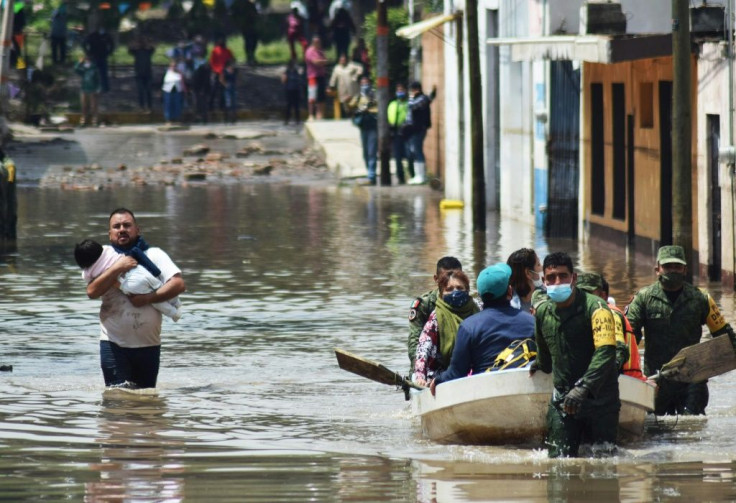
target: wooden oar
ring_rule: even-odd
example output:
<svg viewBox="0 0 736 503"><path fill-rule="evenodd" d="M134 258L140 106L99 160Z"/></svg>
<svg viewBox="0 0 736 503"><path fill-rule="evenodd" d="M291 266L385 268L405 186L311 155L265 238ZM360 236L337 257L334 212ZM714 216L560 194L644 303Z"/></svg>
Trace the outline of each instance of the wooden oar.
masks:
<svg viewBox="0 0 736 503"><path fill-rule="evenodd" d="M721 335L710 340L684 348L677 353L669 362L664 365L654 378L663 377L674 381L690 383L702 382L710 378L736 369L736 356L731 342L728 335Z"/></svg>
<svg viewBox="0 0 736 503"><path fill-rule="evenodd" d="M396 372L389 369L381 364L358 356L338 348L334 349L340 368L361 376L383 384L398 386L402 387L408 395L408 388L422 390L426 388L414 383Z"/></svg>

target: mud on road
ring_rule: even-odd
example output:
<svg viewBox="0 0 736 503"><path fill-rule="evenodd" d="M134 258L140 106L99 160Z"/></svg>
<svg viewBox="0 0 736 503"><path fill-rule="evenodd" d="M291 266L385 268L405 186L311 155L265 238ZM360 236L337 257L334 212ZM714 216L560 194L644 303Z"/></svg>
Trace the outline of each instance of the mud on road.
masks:
<svg viewBox="0 0 736 503"><path fill-rule="evenodd" d="M260 183L279 182L306 183L334 181L334 176L327 168L321 153L311 147L301 128L284 126L275 120L231 125L213 125L184 127L140 126L76 129L66 132L44 132L31 128L18 127L14 131L15 140L6 146L6 152L17 163L18 183L70 190L100 190L110 187L129 185L183 185L191 183Z"/></svg>

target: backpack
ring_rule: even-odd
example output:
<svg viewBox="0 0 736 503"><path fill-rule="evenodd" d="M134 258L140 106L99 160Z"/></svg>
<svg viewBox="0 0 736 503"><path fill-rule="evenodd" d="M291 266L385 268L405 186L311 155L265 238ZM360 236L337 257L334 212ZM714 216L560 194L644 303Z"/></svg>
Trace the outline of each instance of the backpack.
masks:
<svg viewBox="0 0 736 503"><path fill-rule="evenodd" d="M537 356L535 340L529 338L514 340L508 347L499 353L492 366L487 369L487 372L516 368L522 368L528 366Z"/></svg>

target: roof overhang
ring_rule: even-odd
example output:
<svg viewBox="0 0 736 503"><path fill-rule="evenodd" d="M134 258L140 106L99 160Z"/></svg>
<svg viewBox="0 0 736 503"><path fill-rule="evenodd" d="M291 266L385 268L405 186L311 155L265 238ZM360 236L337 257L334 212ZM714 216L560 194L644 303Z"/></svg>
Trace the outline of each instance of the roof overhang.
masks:
<svg viewBox="0 0 736 503"><path fill-rule="evenodd" d="M672 54L672 34L660 34L660 35L622 36L596 35L566 35L526 38L493 38L487 39L487 44L495 46L509 45L511 49L511 61L525 61L566 60L609 64L627 61L668 56Z"/></svg>
<svg viewBox="0 0 736 503"><path fill-rule="evenodd" d="M425 32L438 27L447 22L449 22L462 17L462 12L456 12L452 14L435 16L416 23L404 26L395 31L397 36L408 39L413 39Z"/></svg>

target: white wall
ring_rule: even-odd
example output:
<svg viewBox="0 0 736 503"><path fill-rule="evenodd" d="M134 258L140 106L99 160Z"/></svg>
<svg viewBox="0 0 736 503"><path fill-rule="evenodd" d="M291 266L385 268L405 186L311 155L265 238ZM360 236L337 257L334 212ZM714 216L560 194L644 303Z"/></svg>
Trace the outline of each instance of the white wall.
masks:
<svg viewBox="0 0 736 503"><path fill-rule="evenodd" d="M699 217L697 244L701 264L707 264L712 254L711 246L712 236L711 226L712 200L710 196L710 175L708 167L707 128L707 114L720 115L720 145L725 146L730 144L728 118L728 62L722 57L721 48L717 43L703 44L698 60L697 119L697 176L698 184L697 213ZM733 272L734 266L734 220L731 212L734 196L731 192L731 179L726 165L721 163L719 171L719 184L721 188L721 255L722 269Z"/></svg>
<svg viewBox="0 0 736 503"><path fill-rule="evenodd" d="M627 33L638 34L667 33L671 31L671 0L618 0L627 18ZM547 1L549 5L549 20L548 24L551 34L558 32L573 34L579 33L579 25L580 21L579 12L584 0L537 0L543 2ZM707 5L725 5L727 0L709 0ZM699 0L691 3L691 6L699 6L703 3Z"/></svg>

